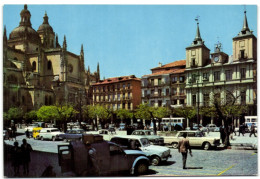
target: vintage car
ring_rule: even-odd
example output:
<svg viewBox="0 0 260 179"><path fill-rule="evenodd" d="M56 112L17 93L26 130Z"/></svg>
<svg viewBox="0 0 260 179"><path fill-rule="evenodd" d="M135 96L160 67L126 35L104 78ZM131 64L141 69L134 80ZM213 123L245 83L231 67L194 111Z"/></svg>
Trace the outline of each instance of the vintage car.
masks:
<svg viewBox="0 0 260 179"><path fill-rule="evenodd" d="M87 132L89 134L98 134L102 135L104 140L110 141L112 137L114 137L116 135L116 131L112 129L100 129L102 130Z"/></svg>
<svg viewBox="0 0 260 179"><path fill-rule="evenodd" d="M113 142L119 145L125 149L131 149L135 150L137 149L143 151L149 158L152 165L160 165L158 164L162 161L167 161L171 156L169 147L151 145L148 139L142 136L129 135L121 136L117 135L111 139L111 142Z"/></svg>
<svg viewBox="0 0 260 179"><path fill-rule="evenodd" d="M219 127L218 127L214 124L207 124L206 126L202 128L203 133L204 132L209 132L207 131L212 132L219 132Z"/></svg>
<svg viewBox="0 0 260 179"><path fill-rule="evenodd" d="M43 139L48 139L54 141L62 138L59 137L60 134L64 134L63 132L59 132L61 131L57 128L42 128L39 134L38 139L45 140Z"/></svg>
<svg viewBox="0 0 260 179"><path fill-rule="evenodd" d="M37 127L33 128L33 130L32 135L33 139L38 139L39 138L39 134L42 128L43 127Z"/></svg>
<svg viewBox="0 0 260 179"><path fill-rule="evenodd" d="M220 145L220 138L216 137L205 136L205 133L202 131L180 131L174 136L164 136L164 140L165 144L173 145L171 146L174 148L178 148L179 141L183 139L183 134L186 133L187 133L187 137L189 140L191 148L192 147L201 147L206 150L210 149L212 147L216 147Z"/></svg>
<svg viewBox="0 0 260 179"><path fill-rule="evenodd" d="M118 145L114 143L106 141L101 141L97 142L93 142L90 146L96 149L96 161L100 171L99 176L106 176L112 173L118 173L126 171L133 175L141 175L147 173L150 164L148 159L144 152L137 150L124 150ZM77 176L82 176L80 177L88 176L89 169L87 168L88 164L88 155L86 155L88 150L85 144L83 139L83 141L73 141L68 145L58 145L58 152L59 166L61 166L61 172L64 173L69 172L73 172ZM91 135L89 134L82 134L85 135Z"/></svg>
<svg viewBox="0 0 260 179"><path fill-rule="evenodd" d="M85 133L84 130L80 129L70 129L72 130L67 130L65 134L60 134L59 137L61 139L65 141L65 142L73 140L81 140L82 138L82 134Z"/></svg>
<svg viewBox="0 0 260 179"><path fill-rule="evenodd" d="M157 136L159 135L154 135L152 130L137 130L133 131L131 135L134 135L141 136L148 139L149 140L151 144L158 145L164 145L164 141L163 137Z"/></svg>

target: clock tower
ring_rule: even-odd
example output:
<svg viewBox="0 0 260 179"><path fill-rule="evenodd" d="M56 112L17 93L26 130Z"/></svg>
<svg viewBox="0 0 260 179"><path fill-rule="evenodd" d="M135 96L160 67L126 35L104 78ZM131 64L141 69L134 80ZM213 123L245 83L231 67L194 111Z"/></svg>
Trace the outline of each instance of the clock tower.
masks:
<svg viewBox="0 0 260 179"><path fill-rule="evenodd" d="M211 63L223 63L221 64L226 63L228 62L228 55L226 53L222 52L222 45L219 41L216 45L215 43L214 51L215 52L211 54Z"/></svg>
<svg viewBox="0 0 260 179"><path fill-rule="evenodd" d="M199 24L198 19L196 19L197 23L196 37L190 46L186 48L186 68L193 68L202 67L206 65L209 61L210 51L204 44L204 42L201 37L200 35Z"/></svg>

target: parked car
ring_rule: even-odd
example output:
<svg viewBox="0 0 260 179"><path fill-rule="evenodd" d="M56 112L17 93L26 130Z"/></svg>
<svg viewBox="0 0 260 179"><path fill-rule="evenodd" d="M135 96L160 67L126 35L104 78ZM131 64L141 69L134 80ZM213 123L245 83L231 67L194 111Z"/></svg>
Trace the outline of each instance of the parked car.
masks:
<svg viewBox="0 0 260 179"><path fill-rule="evenodd" d="M60 134L59 137L61 139L65 141L65 142L73 140L82 140L82 134L85 133L84 130L80 129L74 129L70 130L67 130L65 134Z"/></svg>
<svg viewBox="0 0 260 179"><path fill-rule="evenodd" d="M164 140L165 144L172 145L173 148L178 148L179 141L183 139L183 134L186 133L191 147L201 147L205 150L209 150L212 147L216 147L220 145L220 138L217 137L205 136L205 133L202 131L180 131L174 136L164 136Z"/></svg>
<svg viewBox="0 0 260 179"><path fill-rule="evenodd" d="M62 138L59 137L60 134L64 134L63 132L59 132L61 131L57 128L42 128L39 134L39 137L38 138L42 140L47 139L54 141Z"/></svg>
<svg viewBox="0 0 260 179"><path fill-rule="evenodd" d="M96 131L91 131L86 133L91 134L97 134L102 135L104 140L110 141L112 137L114 137L116 135L116 131L114 130L110 130L113 128L109 129L103 129Z"/></svg>
<svg viewBox="0 0 260 179"><path fill-rule="evenodd" d="M219 132L219 127L218 127L214 124L207 124L206 126L202 128L203 133L204 132L208 132L206 131L209 130L209 132Z"/></svg>
<svg viewBox="0 0 260 179"><path fill-rule="evenodd" d="M200 131L203 127L203 125L199 124L200 125L196 124L193 124L193 130L197 130L200 129Z"/></svg>
<svg viewBox="0 0 260 179"><path fill-rule="evenodd" d="M119 128L117 129L121 130L125 130L126 126L126 124L124 123L120 123L119 126Z"/></svg>
<svg viewBox="0 0 260 179"><path fill-rule="evenodd" d="M142 136L129 135L121 136L116 136L111 138L111 142L113 142L119 145L125 149L131 149L135 150L137 149L143 151L148 157L149 158L152 165L158 165L162 162L160 161L167 161L171 156L169 147L151 145L148 139Z"/></svg>
<svg viewBox="0 0 260 179"><path fill-rule="evenodd" d="M146 174L149 168L149 160L143 151L135 150L123 150L121 147L114 143L106 141L101 141L97 142L93 142L90 146L96 149L96 162L99 167L100 176L106 176L112 173L117 173L125 171L130 172L133 176L133 174L137 175ZM74 141L67 145L58 145L58 155L59 165L61 168L61 172L73 172L77 176L87 176L86 174L89 172L87 167L88 165L88 155L86 155L88 149L86 148L84 143L79 141ZM74 167L68 167L72 165ZM83 136L88 135L87 133Z"/></svg>
<svg viewBox="0 0 260 179"><path fill-rule="evenodd" d="M151 144L158 145L164 145L164 141L163 137L157 136L159 135L154 135L153 131L151 130L137 130L133 131L131 135L135 135L142 136L145 138L147 138L150 142Z"/></svg>

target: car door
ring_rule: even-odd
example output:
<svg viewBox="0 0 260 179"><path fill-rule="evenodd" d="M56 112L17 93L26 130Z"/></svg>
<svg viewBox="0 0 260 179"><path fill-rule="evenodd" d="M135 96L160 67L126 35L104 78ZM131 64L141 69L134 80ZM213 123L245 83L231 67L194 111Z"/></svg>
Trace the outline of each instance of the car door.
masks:
<svg viewBox="0 0 260 179"><path fill-rule="evenodd" d="M197 145L198 141L197 137L195 137L195 132L187 132L187 136L189 140L190 146L197 146L198 144Z"/></svg>
<svg viewBox="0 0 260 179"><path fill-rule="evenodd" d="M128 160L127 156L123 150L118 146L113 144L111 144L109 145L110 159L110 170L113 171L119 171L128 170L129 168L128 164Z"/></svg>

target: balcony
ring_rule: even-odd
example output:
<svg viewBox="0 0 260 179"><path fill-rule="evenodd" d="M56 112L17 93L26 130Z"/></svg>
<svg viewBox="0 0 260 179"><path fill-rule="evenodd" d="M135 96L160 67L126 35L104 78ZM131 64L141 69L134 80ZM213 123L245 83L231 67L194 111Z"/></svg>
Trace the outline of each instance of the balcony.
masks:
<svg viewBox="0 0 260 179"><path fill-rule="evenodd" d="M190 66L191 68L195 68L198 67L198 63L192 63L191 61Z"/></svg>
<svg viewBox="0 0 260 179"><path fill-rule="evenodd" d="M238 57L239 60L247 60L248 58L247 54L246 53L243 55L239 54Z"/></svg>

